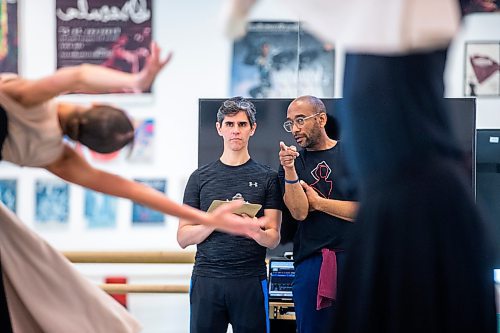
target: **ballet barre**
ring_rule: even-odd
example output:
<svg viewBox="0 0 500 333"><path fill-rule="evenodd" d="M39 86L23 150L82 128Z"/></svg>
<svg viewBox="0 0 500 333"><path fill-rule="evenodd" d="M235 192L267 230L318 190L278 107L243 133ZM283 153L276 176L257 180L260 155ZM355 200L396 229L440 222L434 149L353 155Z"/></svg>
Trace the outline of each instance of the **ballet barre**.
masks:
<svg viewBox="0 0 500 333"><path fill-rule="evenodd" d="M194 264L195 252L187 251L65 251L61 253L71 262L74 263L114 264L118 263L131 264ZM113 294L144 293L189 293L189 285L129 284L108 284L99 284L101 289L108 293Z"/></svg>
<svg viewBox="0 0 500 333"><path fill-rule="evenodd" d="M189 293L189 285L151 285L129 284L101 284L100 288L108 293L115 294L142 293Z"/></svg>
<svg viewBox="0 0 500 333"><path fill-rule="evenodd" d="M73 263L132 263L155 264L194 264L195 252L187 251L66 251L62 253L67 259Z"/></svg>

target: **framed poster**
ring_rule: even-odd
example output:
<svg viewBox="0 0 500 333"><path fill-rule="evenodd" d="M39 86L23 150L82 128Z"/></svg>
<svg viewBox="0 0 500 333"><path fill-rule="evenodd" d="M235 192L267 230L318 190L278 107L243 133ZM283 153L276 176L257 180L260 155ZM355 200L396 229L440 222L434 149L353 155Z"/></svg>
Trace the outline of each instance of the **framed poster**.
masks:
<svg viewBox="0 0 500 333"><path fill-rule="evenodd" d="M500 42L467 42L465 46L465 61L464 96L500 96Z"/></svg>
<svg viewBox="0 0 500 333"><path fill-rule="evenodd" d="M133 122L135 130L135 135L133 144L131 150L126 158L127 162L135 163L150 164L154 162L155 142L155 123L154 119L149 118L147 119L134 119Z"/></svg>
<svg viewBox="0 0 500 333"><path fill-rule="evenodd" d="M40 179L36 181L35 188L35 221L39 226L58 227L67 225L69 221L69 185L63 181L56 179Z"/></svg>
<svg viewBox="0 0 500 333"><path fill-rule="evenodd" d="M18 73L18 29L17 0L0 0L0 72Z"/></svg>
<svg viewBox="0 0 500 333"><path fill-rule="evenodd" d="M83 63L97 64L131 73L139 72L142 68L149 53L149 49L152 38L152 0L56 0L56 31L57 53L57 68L76 65Z"/></svg>
<svg viewBox="0 0 500 333"><path fill-rule="evenodd" d="M231 84L230 95L257 98L271 98L294 97L309 94L324 98L334 96L334 80L335 52L332 44L322 43L305 30L300 22L250 22L247 26L247 32L245 36L234 43L231 76Z"/></svg>
<svg viewBox="0 0 500 333"><path fill-rule="evenodd" d="M17 179L0 179L0 201L10 210L15 213L17 213Z"/></svg>
<svg viewBox="0 0 500 333"><path fill-rule="evenodd" d="M497 12L500 10L499 9L496 3L495 4L496 0L473 0L465 3L463 9L464 14L479 13L490 13Z"/></svg>
<svg viewBox="0 0 500 333"><path fill-rule="evenodd" d="M109 228L116 228L117 212L117 206L118 198L113 196L108 195L87 189L85 189L84 201L84 216L88 229Z"/></svg>
<svg viewBox="0 0 500 333"><path fill-rule="evenodd" d="M161 225L165 222L165 218L163 213L154 210L134 202L132 206L132 221L133 225ZM164 179L156 179L148 178L146 179L135 179L135 181L142 183L155 189L163 193L166 193L167 181Z"/></svg>

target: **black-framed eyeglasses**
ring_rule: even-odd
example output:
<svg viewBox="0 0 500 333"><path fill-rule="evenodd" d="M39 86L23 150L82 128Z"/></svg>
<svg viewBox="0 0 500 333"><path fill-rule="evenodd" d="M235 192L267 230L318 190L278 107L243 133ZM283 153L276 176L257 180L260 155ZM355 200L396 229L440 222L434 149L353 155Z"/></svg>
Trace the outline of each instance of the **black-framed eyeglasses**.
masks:
<svg viewBox="0 0 500 333"><path fill-rule="evenodd" d="M237 101L231 100L227 100L223 102L223 106L226 108L246 109L252 109L252 104L246 101L241 101L243 100Z"/></svg>
<svg viewBox="0 0 500 333"><path fill-rule="evenodd" d="M294 123L298 128L302 128L304 125L306 120L316 116L320 114L320 112L318 112L314 114L306 117L298 117L294 120L288 120L283 123L283 128L284 128L286 132L292 132L293 127Z"/></svg>

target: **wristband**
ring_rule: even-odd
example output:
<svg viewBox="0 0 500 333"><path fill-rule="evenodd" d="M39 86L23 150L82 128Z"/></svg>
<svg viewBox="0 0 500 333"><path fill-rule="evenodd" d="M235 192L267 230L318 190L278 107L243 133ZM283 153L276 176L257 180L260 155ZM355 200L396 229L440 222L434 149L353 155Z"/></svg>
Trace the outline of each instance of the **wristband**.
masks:
<svg viewBox="0 0 500 333"><path fill-rule="evenodd" d="M284 179L285 183L288 184L294 184L299 182L299 179L294 180L290 180Z"/></svg>

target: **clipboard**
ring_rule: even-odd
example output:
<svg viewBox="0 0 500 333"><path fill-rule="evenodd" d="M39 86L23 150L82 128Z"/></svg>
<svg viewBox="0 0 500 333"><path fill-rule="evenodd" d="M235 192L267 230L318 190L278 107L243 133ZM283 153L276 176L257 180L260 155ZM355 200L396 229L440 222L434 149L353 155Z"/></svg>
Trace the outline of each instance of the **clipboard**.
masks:
<svg viewBox="0 0 500 333"><path fill-rule="evenodd" d="M245 214L250 217L255 217L256 215L262 207L262 205L258 204L253 204L245 202L243 205L236 209L233 213L239 215ZM211 204L207 211L207 212L211 212L220 206L227 203L232 202L230 201L218 200L214 200Z"/></svg>

